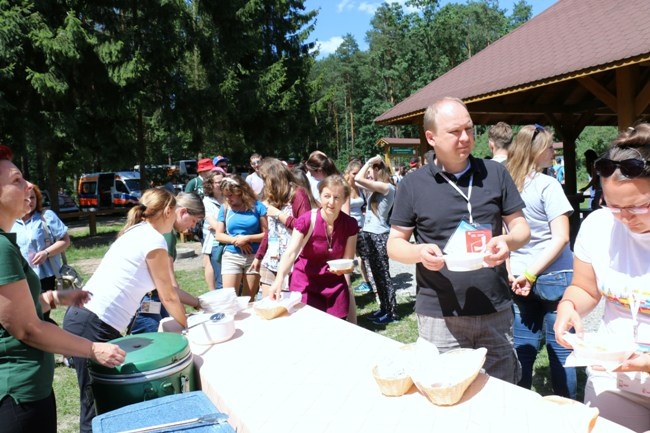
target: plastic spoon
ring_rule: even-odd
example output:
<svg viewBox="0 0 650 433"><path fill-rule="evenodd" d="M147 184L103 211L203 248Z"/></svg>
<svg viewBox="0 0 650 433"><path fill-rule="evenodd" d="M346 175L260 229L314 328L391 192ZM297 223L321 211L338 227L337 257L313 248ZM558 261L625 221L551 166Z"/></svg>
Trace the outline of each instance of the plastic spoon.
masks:
<svg viewBox="0 0 650 433"><path fill-rule="evenodd" d="M188 330L196 326L201 325L207 322L216 322L224 318L226 314L219 312L211 315L208 320L202 322L196 323L184 329L182 333L185 334L189 331Z"/></svg>

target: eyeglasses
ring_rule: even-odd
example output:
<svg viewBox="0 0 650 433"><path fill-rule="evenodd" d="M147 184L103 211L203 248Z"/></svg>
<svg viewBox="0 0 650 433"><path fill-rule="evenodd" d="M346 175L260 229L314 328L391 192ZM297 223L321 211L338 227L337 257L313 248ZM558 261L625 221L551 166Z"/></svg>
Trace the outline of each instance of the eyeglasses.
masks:
<svg viewBox="0 0 650 433"><path fill-rule="evenodd" d="M649 165L649 161L638 159L628 159L620 161L616 161L604 158L601 158L595 161L595 169L598 174L603 177L608 177L612 175L617 168L620 170L621 174L629 178L634 178L643 174L645 167Z"/></svg>
<svg viewBox="0 0 650 433"><path fill-rule="evenodd" d="M631 214L636 215L640 215L647 214L650 210L650 201L644 205L629 207L624 207L602 206L604 207L614 214L619 214L625 211Z"/></svg>
<svg viewBox="0 0 650 433"><path fill-rule="evenodd" d="M535 130L532 136L531 140L531 144L533 143L537 135L541 132L545 131L544 127L538 124L534 124Z"/></svg>
<svg viewBox="0 0 650 433"><path fill-rule="evenodd" d="M257 166L261 164L261 161L259 160L254 160L250 162L252 166Z"/></svg>

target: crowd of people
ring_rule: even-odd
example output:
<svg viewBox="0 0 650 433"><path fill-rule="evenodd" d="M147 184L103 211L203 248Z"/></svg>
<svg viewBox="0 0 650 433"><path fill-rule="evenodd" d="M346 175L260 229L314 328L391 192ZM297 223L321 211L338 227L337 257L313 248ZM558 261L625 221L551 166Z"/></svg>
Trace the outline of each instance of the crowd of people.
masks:
<svg viewBox="0 0 650 433"><path fill-rule="evenodd" d="M87 359L111 367L124 361L125 352L108 342L124 334L156 331L161 318L169 315L186 327L186 307L200 309L200 300L180 288L174 273L177 233L197 229L201 234L207 290L233 289L242 296L281 298L286 291L301 293L302 302L336 317L356 324L355 298L349 270L331 270L329 260L354 258L362 281L355 290L374 294L379 308L368 316L377 326L399 321L396 295L388 259L415 265L416 293L415 310L419 337L434 343L442 353L457 348L488 348L484 369L489 375L531 389L534 364L543 343L548 355L553 393L576 400L579 393L576 369L566 364L572 349L564 334L584 332L582 319L603 300L605 307L599 331L635 342L640 350L612 372L589 366L584 401L599 408L601 415L637 431L650 430L650 398L617 388L617 373L650 372L650 205L650 124L642 123L621 133L604 155L585 153L594 210L582 224L573 251L570 247L569 220L573 210L552 167L556 163L552 132L539 124L523 126L516 131L501 121L487 131L492 158L474 157L474 123L461 99L445 97L426 108L422 130L432 150L395 170L380 156L349 161L342 175L331 157L320 151L312 152L303 164L291 168L282 160L254 153L249 157L250 173L246 177L228 172L229 158L199 159L197 174L177 196L163 188L150 188L129 212L127 222L83 290L61 291L54 285L61 255L70 244L67 228L54 212L43 210L41 190L21 177L8 147L0 146L0 340L4 346L0 353L0 424L12 431L56 431L56 405L52 388L53 352L71 356L77 375L81 401L80 431L89 431L95 413ZM464 272L451 271L444 254L482 252L484 267ZM68 306L61 328L48 317L48 310L60 304Z"/></svg>

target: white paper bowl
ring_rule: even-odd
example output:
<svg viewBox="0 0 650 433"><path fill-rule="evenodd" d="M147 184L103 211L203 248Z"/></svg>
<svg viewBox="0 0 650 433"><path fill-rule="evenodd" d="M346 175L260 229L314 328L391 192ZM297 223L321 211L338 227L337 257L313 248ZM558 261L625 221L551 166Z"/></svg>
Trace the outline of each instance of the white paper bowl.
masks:
<svg viewBox="0 0 650 433"><path fill-rule="evenodd" d="M634 353L637 348L636 344L630 340L622 339L620 336L614 335L594 333L584 333L583 339L575 338L571 343L573 347L574 353L577 358L591 361L610 362L621 363L627 359Z"/></svg>
<svg viewBox="0 0 650 433"><path fill-rule="evenodd" d="M459 272L463 272L475 270L482 268L483 266L484 253L462 253L460 254L448 254L443 256L447 267L450 271Z"/></svg>
<svg viewBox="0 0 650 433"><path fill-rule="evenodd" d="M188 328L198 323L198 325L188 330L188 337L193 343L201 345L209 345L223 342L229 340L234 334L236 329L233 315L228 314L218 321L211 321L210 317L213 313L202 313L193 315L188 317Z"/></svg>
<svg viewBox="0 0 650 433"><path fill-rule="evenodd" d="M238 297L237 298L238 305L239 307L239 311L246 309L249 306L250 302L250 296L240 296Z"/></svg>
<svg viewBox="0 0 650 433"><path fill-rule="evenodd" d="M335 270L343 271L346 270L352 270L354 266L354 260L350 259L337 259L335 260L331 260L327 262L330 269Z"/></svg>

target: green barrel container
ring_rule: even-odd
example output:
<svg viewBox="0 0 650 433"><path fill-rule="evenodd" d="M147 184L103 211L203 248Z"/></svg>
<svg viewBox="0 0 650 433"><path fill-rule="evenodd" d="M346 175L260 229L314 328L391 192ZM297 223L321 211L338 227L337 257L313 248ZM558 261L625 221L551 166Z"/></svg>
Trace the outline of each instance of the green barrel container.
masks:
<svg viewBox="0 0 650 433"><path fill-rule="evenodd" d="M161 397L195 390L195 377L190 346L185 336L176 333L159 332L155 333L145 333L123 337L110 341L121 347L126 353L126 358L123 364L114 368L105 367L91 361L89 367L97 413L100 414L129 405Z"/></svg>

